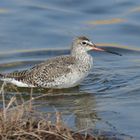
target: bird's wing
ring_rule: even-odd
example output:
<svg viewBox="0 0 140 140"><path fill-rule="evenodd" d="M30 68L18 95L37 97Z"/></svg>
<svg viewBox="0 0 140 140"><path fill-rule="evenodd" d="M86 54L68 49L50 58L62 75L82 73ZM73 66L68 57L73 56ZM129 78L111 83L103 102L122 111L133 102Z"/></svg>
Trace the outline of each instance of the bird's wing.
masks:
<svg viewBox="0 0 140 140"><path fill-rule="evenodd" d="M60 56L62 57L58 57L51 59L48 60L43 63L40 64L32 68L31 72L30 72L32 76L33 77L35 78L32 78L36 80L36 84L40 83L41 81L45 81L46 83L51 82L52 82L56 79L55 78L61 77L62 75L70 73L72 71L71 67L75 64L75 59L74 57L66 56Z"/></svg>
<svg viewBox="0 0 140 140"><path fill-rule="evenodd" d="M74 63L75 65L75 58L70 56L61 56L57 57L49 59L46 61L37 65L36 65L30 69L29 70L17 71L4 75L5 78L13 78L19 81L22 81L28 84L32 84L36 86L39 86L39 83L42 81L49 82L53 82L55 78L60 77L65 73L66 74L71 72L71 67Z"/></svg>
<svg viewBox="0 0 140 140"><path fill-rule="evenodd" d="M10 73L2 74L2 76L0 77L5 78L13 78L18 80L19 77L20 79L24 78L27 74L28 73L30 72L27 70L23 70L21 71L15 71Z"/></svg>

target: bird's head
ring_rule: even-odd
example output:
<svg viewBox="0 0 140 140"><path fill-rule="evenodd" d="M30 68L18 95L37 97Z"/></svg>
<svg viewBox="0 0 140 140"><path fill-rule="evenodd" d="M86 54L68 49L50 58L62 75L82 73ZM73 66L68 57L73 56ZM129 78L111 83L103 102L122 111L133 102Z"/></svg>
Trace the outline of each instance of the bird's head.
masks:
<svg viewBox="0 0 140 140"><path fill-rule="evenodd" d="M97 51L103 51L114 54L118 55L122 55L121 54L114 52L106 50L102 48L97 47L95 44L86 37L84 36L79 36L81 37L77 37L73 42L72 49L73 49L80 52L87 52L92 50L92 51L96 50Z"/></svg>

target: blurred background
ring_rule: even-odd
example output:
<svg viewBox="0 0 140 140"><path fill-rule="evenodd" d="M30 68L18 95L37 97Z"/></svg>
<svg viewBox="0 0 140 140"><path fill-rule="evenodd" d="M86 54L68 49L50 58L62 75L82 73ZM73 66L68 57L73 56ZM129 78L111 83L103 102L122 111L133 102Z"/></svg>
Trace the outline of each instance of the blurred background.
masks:
<svg viewBox="0 0 140 140"><path fill-rule="evenodd" d="M9 51L26 50L38 49L47 48L68 48L72 40L75 36L81 35L85 35L90 37L96 43L115 44L119 45L128 46L132 48L139 48L140 20L140 14L139 16L140 8L140 0L108 0L104 1L100 0L58 0L47 0L49 1L41 0L5 0L1 0L0 5L0 44L1 42L0 50L5 52Z"/></svg>

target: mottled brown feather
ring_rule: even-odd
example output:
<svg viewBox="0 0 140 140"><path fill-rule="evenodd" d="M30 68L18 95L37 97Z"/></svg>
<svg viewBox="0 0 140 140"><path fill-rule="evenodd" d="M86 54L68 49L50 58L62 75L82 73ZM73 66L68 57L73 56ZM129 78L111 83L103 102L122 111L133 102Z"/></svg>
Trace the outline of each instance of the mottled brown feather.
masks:
<svg viewBox="0 0 140 140"><path fill-rule="evenodd" d="M31 84L35 86L41 86L42 81L46 86L48 84L46 83L53 82L55 78L60 77L65 74L67 74L72 71L71 70L70 66L74 64L75 62L75 58L70 56L65 55L67 56L61 56L49 59L46 61L35 66L28 70L18 71L20 72L16 71L11 73L6 74L5 77L6 78L13 78L19 81L21 81L27 84Z"/></svg>

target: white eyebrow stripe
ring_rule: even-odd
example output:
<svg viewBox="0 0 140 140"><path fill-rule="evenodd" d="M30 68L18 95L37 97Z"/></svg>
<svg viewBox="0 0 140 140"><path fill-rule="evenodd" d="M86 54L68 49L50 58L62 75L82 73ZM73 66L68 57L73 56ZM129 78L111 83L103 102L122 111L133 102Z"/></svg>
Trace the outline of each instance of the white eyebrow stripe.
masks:
<svg viewBox="0 0 140 140"><path fill-rule="evenodd" d="M92 45L94 44L90 41L87 42L91 45Z"/></svg>
<svg viewBox="0 0 140 140"><path fill-rule="evenodd" d="M86 45L88 45L92 46L94 44L92 42L87 40L85 40L81 41L86 43Z"/></svg>
<svg viewBox="0 0 140 140"><path fill-rule="evenodd" d="M92 45L94 44L90 41L85 40L86 43L90 45Z"/></svg>
<svg viewBox="0 0 140 140"><path fill-rule="evenodd" d="M86 40L83 42L86 42L88 44L90 42Z"/></svg>

